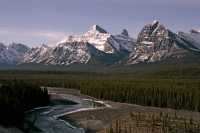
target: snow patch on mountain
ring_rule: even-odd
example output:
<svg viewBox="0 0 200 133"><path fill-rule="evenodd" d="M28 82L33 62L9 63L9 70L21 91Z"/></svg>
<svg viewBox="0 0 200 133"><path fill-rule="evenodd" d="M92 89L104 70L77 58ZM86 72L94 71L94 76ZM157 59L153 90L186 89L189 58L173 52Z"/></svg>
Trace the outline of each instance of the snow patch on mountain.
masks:
<svg viewBox="0 0 200 133"><path fill-rule="evenodd" d="M92 45L99 50L104 52L107 53L113 53L118 52L122 49L124 49L128 51L132 51L133 50L134 40L128 36L128 31L123 31L123 34L115 36L109 33L105 30L99 26L98 25L94 25L90 28L91 29L82 35L73 35L69 36L65 39L58 43L56 44L58 45L62 43L80 42L90 43Z"/></svg>
<svg viewBox="0 0 200 133"><path fill-rule="evenodd" d="M173 51L177 51L175 50L179 48L177 46L170 36L170 32L165 26L161 24L157 21L154 21L153 23L145 25L141 32L139 33L136 44L135 49L135 51L131 54L130 55L128 62L128 64L136 64L142 62L152 62L159 61L168 57L172 55Z"/></svg>
<svg viewBox="0 0 200 133"><path fill-rule="evenodd" d="M43 44L43 45L35 47L34 47L27 52L24 56L24 58L22 62L23 63L42 63L48 58L51 56L51 52L53 48L52 48L48 46Z"/></svg>
<svg viewBox="0 0 200 133"><path fill-rule="evenodd" d="M64 43L60 44L56 47L53 49L52 54L52 58L50 58L47 60L47 64L48 63L56 65L67 65L77 63L86 64L89 60L90 59L90 55L88 51L87 44L88 43L82 42L72 42L68 43Z"/></svg>
<svg viewBox="0 0 200 133"><path fill-rule="evenodd" d="M193 44L193 47L197 47L195 48L200 49L200 34L194 33L189 33L179 32L178 34L182 39L191 43L192 46Z"/></svg>
<svg viewBox="0 0 200 133"><path fill-rule="evenodd" d="M115 64L120 62L130 64L135 64L143 62L154 62L164 60L169 57L182 58L185 54L185 52L193 52L200 53L200 34L199 30L193 30L189 33L180 32L176 34L172 32L163 25L158 22L160 21L153 21L155 22L145 25L139 34L137 40L130 37L128 32L125 28L121 33L122 34L113 35L97 25L92 26L87 32L82 35L71 35L57 44L56 46L52 47L45 45L40 46L31 48L31 49L24 45L15 43L6 46L0 42L0 63L10 64L29 63L36 63L56 65L84 64L91 63Z"/></svg>
<svg viewBox="0 0 200 133"><path fill-rule="evenodd" d="M55 47L50 47L46 45L41 45L43 46L33 48L28 52L26 54L22 63L38 63L56 65L67 65L77 63L83 63L81 64L87 63L90 58L90 56L88 53L87 48L87 44L83 42L71 42L69 43L62 43L60 44Z"/></svg>
<svg viewBox="0 0 200 133"><path fill-rule="evenodd" d="M200 30L196 29L193 29L189 32L192 34L200 34Z"/></svg>
<svg viewBox="0 0 200 133"><path fill-rule="evenodd" d="M129 37L128 31L125 29L124 29L121 34L113 36L113 39L114 37L116 41L120 44L120 48L121 50L125 50L129 52L133 52L134 50L136 40L132 39L134 38Z"/></svg>
<svg viewBox="0 0 200 133"><path fill-rule="evenodd" d="M7 46L2 43L0 43L0 63L7 64L16 64L20 62L22 60L23 60L24 55L29 49L28 47L22 44L13 43L8 46Z"/></svg>

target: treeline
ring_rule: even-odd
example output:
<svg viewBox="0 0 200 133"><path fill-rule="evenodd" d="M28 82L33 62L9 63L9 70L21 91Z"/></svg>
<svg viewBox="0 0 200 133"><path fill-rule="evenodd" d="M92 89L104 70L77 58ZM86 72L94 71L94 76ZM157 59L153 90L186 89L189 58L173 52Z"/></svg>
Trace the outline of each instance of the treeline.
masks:
<svg viewBox="0 0 200 133"><path fill-rule="evenodd" d="M147 106L151 106L167 108L182 109L197 111L200 111L200 80L196 73L196 78L192 77L184 76L181 71L179 76L174 75L174 77L169 75L166 70L166 76L159 76L148 74L144 74L143 76L131 73L67 73L60 74L54 73L28 73L24 74L17 73L10 75L7 73L0 74L0 81L3 82L9 81L13 78L23 80L26 82L37 84L41 86L51 86L78 89L83 93L100 99L116 101L117 102L123 102L142 105Z"/></svg>
<svg viewBox="0 0 200 133"><path fill-rule="evenodd" d="M110 126L105 129L104 133L199 133L200 131L200 121L192 119L193 118L188 119L178 116L177 117L176 111L173 116L173 114L160 112L152 113L131 112L128 118L114 121Z"/></svg>
<svg viewBox="0 0 200 133"><path fill-rule="evenodd" d="M197 111L200 111L200 86L194 88L195 84L190 86L186 84L180 85L176 82L173 83L167 82L170 85L159 85L159 80L156 85L149 83L149 86L143 87L139 85L137 85L129 84L129 85L117 82L112 81L108 82L104 82L99 81L95 84L94 80L92 86L90 83L86 83L89 85L80 86L80 89L83 94L86 94L100 99L116 101L117 102L122 102L135 104L147 106L161 107L166 108L181 109ZM68 87L72 86L71 85L70 83Z"/></svg>
<svg viewBox="0 0 200 133"><path fill-rule="evenodd" d="M4 83L0 85L0 124L7 126L21 126L22 123L24 119L24 112L36 107L41 106L47 105L49 102L49 97L48 92L46 88L41 88L37 85L24 82L22 81L13 80L5 82Z"/></svg>

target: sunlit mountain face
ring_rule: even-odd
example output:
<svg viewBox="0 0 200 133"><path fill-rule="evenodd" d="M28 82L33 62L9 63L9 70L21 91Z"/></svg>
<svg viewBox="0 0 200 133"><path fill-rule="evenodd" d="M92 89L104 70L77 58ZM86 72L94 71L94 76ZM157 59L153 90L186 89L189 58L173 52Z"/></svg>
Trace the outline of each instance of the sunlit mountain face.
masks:
<svg viewBox="0 0 200 133"><path fill-rule="evenodd" d="M119 65L131 65L141 63L149 63L154 62L163 61L170 58L177 60L184 57L189 53L198 55L200 52L200 34L198 30L192 29L189 33L181 32L175 33L171 30L162 24L158 20L153 22L145 25L139 33L137 38L135 39L129 36L128 30L124 29L120 34L114 35L110 33L98 25L94 25L86 32L81 35L70 35L65 38L54 45L50 46L44 44L40 46L30 48L26 45L13 43L8 46L1 44L0 59L1 64L5 64L18 65L26 63L30 63L50 65L62 65L67 66L73 64L96 64L98 61L98 64Z"/></svg>

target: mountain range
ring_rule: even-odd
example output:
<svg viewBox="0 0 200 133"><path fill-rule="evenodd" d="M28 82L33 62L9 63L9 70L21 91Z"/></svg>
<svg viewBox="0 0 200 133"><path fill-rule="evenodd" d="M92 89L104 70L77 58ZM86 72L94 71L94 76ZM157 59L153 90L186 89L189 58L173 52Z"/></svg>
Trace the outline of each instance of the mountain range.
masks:
<svg viewBox="0 0 200 133"><path fill-rule="evenodd" d="M170 59L178 60L187 56L191 54L200 55L200 31L193 29L188 33L181 32L175 33L170 30L163 25L159 21L154 21L153 23L145 25L141 31L136 39L132 38L126 29L122 30L120 34L116 35L112 35L104 29L97 25L93 25L89 30L82 35L71 35L67 37L63 40L59 42L52 47L48 46L44 44L40 46L31 48L23 44L13 43L7 46L1 43L0 44L0 65L17 65L33 63L33 64L56 65L60 65L67 66L73 64L88 64L125 65L130 65L142 63L148 63L162 61Z"/></svg>

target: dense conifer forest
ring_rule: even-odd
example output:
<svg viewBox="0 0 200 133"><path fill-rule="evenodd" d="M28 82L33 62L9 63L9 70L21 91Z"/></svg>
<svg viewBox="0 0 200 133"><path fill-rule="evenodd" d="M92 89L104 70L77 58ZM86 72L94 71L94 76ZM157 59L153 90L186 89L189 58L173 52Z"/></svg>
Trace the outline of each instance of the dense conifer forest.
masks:
<svg viewBox="0 0 200 133"><path fill-rule="evenodd" d="M199 133L200 131L200 121L192 119L186 119L182 117L178 116L177 117L176 111L173 115L171 114L165 113L159 112L161 113L147 113L135 112L131 112L128 118L114 121L110 126L105 129L104 133Z"/></svg>
<svg viewBox="0 0 200 133"><path fill-rule="evenodd" d="M42 88L37 85L29 83L26 83L22 81L15 80L11 80L3 83L0 87L0 124L7 126L18 126L20 127L24 120L25 111L27 111L33 108L40 106L44 106L48 104L49 103L49 99L48 92L46 88Z"/></svg>
<svg viewBox="0 0 200 133"><path fill-rule="evenodd" d="M173 66L165 68L160 68L156 69L154 66L153 69L140 70L121 72L106 72L102 73L94 72L81 72L47 71L0 71L0 82L3 83L14 79L21 80L27 83L37 84L39 86L52 86L69 88L78 89L83 93L100 99L121 102L136 104L147 106L151 106L167 108L181 109L197 111L200 111L200 78L199 74L200 70L198 65L194 66L190 66L179 68Z"/></svg>

